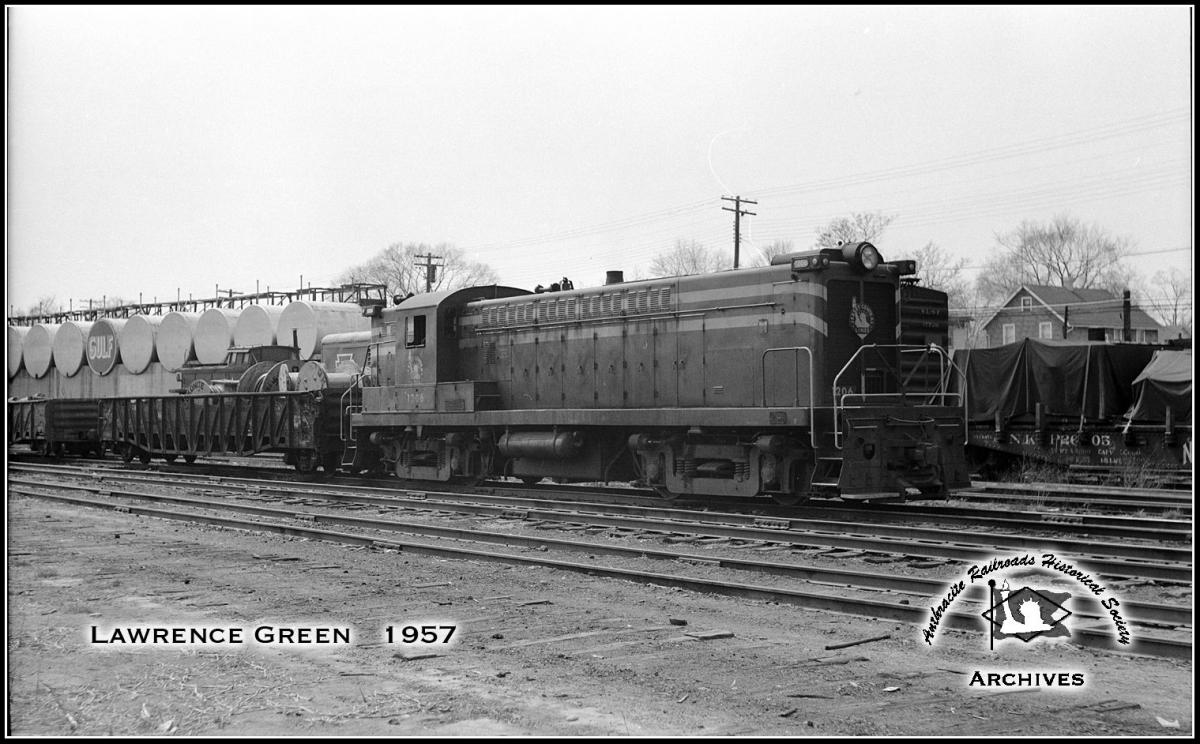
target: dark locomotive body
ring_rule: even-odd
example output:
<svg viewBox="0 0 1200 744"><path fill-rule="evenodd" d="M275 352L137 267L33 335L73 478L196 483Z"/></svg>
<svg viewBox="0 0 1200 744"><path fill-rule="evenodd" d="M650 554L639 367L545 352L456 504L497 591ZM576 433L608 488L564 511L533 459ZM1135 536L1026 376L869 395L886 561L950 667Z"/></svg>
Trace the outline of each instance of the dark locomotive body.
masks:
<svg viewBox="0 0 1200 744"><path fill-rule="evenodd" d="M901 317L934 317L932 333L944 333L945 294L928 290L910 293L921 310L901 308L901 274L912 270L911 262L880 263L873 247L863 242L835 250L781 257L773 266L538 294L505 287L483 287L417 296L384 311L366 354L361 403L350 415L351 443L344 462L351 469L385 466L405 478L442 481L499 475L579 481L642 480L666 495L695 494L746 496L769 494L785 502L812 495L873 497L938 492L968 484L961 411L943 389L949 365L936 346L900 346Z"/></svg>

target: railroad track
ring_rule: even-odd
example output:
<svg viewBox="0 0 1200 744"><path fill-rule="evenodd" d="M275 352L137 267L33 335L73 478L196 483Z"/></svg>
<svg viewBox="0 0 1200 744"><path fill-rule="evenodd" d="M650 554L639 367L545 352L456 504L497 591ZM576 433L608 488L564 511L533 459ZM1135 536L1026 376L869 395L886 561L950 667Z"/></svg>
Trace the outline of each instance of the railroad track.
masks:
<svg viewBox="0 0 1200 744"><path fill-rule="evenodd" d="M416 524L411 522L324 512L237 502L248 494L242 487L224 483L221 499L115 490L109 484L25 483L9 483L12 493L147 516L262 531L423 554L546 567L700 591L921 624L929 620L923 604L946 587L942 581L753 560L618 546L582 541ZM626 565L600 565L593 560L600 554L627 564L655 560L766 573L800 583L804 588L764 586L653 571ZM1190 625L1191 608L1128 603L1128 618L1143 627ZM1164 633L1154 636L1139 631L1132 652L1177 658L1191 657L1190 641ZM974 612L954 612L943 616L942 627L979 630L979 597L963 600ZM1086 627L1073 629L1073 641L1084 646L1111 648L1110 632ZM1081 618L1101 625L1105 614L1098 606L1080 609ZM584 564L551 557L549 553L585 552L591 560ZM396 532L439 540L435 543L390 537ZM354 529L350 532L319 528L318 524ZM50 489L83 492L87 495L67 495ZM136 505L132 501L151 502L153 506ZM496 551L495 544L507 548L509 552ZM535 556L510 551L535 551ZM880 591L890 596L879 600ZM904 593L918 599L900 598Z"/></svg>
<svg viewBox="0 0 1200 744"><path fill-rule="evenodd" d="M987 507L956 506L942 502L871 503L828 501L812 501L797 507L785 507L769 502L685 500L666 502L643 489L606 487L602 488L548 484L534 486L498 481L474 488L430 483L432 491L458 493L482 500L495 497L508 499L507 503L539 506L564 502L605 503L611 510L632 507L644 515L657 511L668 518L683 510L701 510L705 513L723 512L732 520L739 514L786 519L811 518L872 523L955 526L1001 530L1032 530L1051 531L1061 535L1160 540L1190 540L1192 529L1191 519L1104 515L1080 512L1017 510L1013 506ZM13 463L9 468L22 472L53 470L60 472L106 472L118 477L162 472L164 484L177 479L237 479L262 485L286 483L305 488L335 486L359 492L384 494L413 489L383 477L367 480L360 477L300 475L289 469L212 466L163 467L152 470L95 461L84 464Z"/></svg>
<svg viewBox="0 0 1200 744"><path fill-rule="evenodd" d="M486 482L481 488L486 491L518 490L522 493L539 492L558 499L594 501L598 498L624 503L647 506L669 504L678 508L693 506L707 510L742 511L750 508L762 514L787 517L844 510L868 510L888 514L891 519L915 521L901 515L926 513L945 523L971 524L947 519L953 514L971 519L986 514L957 504L982 504L1007 513L1009 518L1031 523L1067 523L1100 525L1103 520L1087 519L1089 515L1128 514L1138 519L1157 514L1176 517L1177 524L1191 517L1192 494L1171 489L1138 489L1045 483L1018 484L981 481L942 500L915 499L900 504L813 500L795 507L782 507L770 501L723 500L714 498L692 499L685 496L668 503L647 489L610 487L601 490L594 487L557 484L530 485L503 480ZM259 455L254 458L217 458L188 465L132 465L106 460L79 460L80 467L126 472L163 472L220 477L249 477L297 483L345 484L348 488L374 484L381 488L410 488L387 476L354 476L319 473L300 474L277 458ZM15 452L19 460L31 465L58 465L34 454ZM1098 531L1093 534L1135 538L1135 533L1124 535L1119 532ZM1043 511L1024 511L1016 515L1012 510L1032 505ZM444 484L435 484L437 491L455 488Z"/></svg>
<svg viewBox="0 0 1200 744"><path fill-rule="evenodd" d="M1034 503L1067 507L1128 512L1141 512L1152 513L1175 512L1186 515L1191 515L1193 500L1192 493L1169 489L1132 489L1044 483L1016 484L992 482L978 482L969 490L956 492L951 498L962 501L1009 503Z"/></svg>
<svg viewBox="0 0 1200 744"><path fill-rule="evenodd" d="M983 532L902 525L876 521L868 522L796 517L781 519L742 514L702 512L604 503L562 502L506 495L448 493L372 488L363 486L324 488L259 480L203 477L183 479L179 476L142 473L93 473L89 477L179 487L188 483L203 488L214 483L254 490L258 497L279 499L298 495L329 500L496 516L519 516L525 520L562 521L586 520L593 525L620 528L688 532L708 537L777 543L784 536L791 544L813 548L856 550L968 562L983 559L999 551L1037 550L1063 551L1087 562L1092 570L1115 576L1180 582L1191 581L1191 548L1162 545L1162 541L1189 542L1191 533L1148 527L1054 523L1050 529L1061 534L1036 536L1020 533ZM1082 539L1060 536L1063 531L1085 537L1105 526L1154 543L1116 543L1109 539ZM981 526L1008 528L1030 525L1000 519ZM10 483L32 485L37 482L10 479Z"/></svg>

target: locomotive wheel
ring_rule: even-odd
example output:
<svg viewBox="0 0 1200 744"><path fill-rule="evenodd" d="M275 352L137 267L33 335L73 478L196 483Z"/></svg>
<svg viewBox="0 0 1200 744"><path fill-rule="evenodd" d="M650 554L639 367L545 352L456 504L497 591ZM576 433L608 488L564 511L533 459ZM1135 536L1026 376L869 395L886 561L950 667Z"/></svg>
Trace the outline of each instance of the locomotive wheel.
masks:
<svg viewBox="0 0 1200 744"><path fill-rule="evenodd" d="M669 501L677 499L679 495L667 489L666 486L652 484L651 486L656 493L662 498Z"/></svg>
<svg viewBox="0 0 1200 744"><path fill-rule="evenodd" d="M310 473L315 472L317 465L317 461L314 452L310 451L296 453L294 460L294 466L297 471L303 473Z"/></svg>
<svg viewBox="0 0 1200 744"><path fill-rule="evenodd" d="M794 506L806 502L808 499L806 495L802 493L771 493L771 498L778 504L786 506Z"/></svg>
<svg viewBox="0 0 1200 744"><path fill-rule="evenodd" d="M937 486L918 486L923 498L940 498L948 500L950 496L949 490L939 485Z"/></svg>

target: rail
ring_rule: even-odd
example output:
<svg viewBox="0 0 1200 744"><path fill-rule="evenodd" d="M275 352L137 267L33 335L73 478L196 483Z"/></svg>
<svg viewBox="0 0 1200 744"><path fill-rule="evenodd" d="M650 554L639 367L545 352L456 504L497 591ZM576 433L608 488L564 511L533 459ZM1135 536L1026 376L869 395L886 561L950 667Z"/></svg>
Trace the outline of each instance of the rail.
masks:
<svg viewBox="0 0 1200 744"><path fill-rule="evenodd" d="M815 431L816 427L813 420L814 402L814 361L812 349L806 346L796 346L794 347L779 347L766 349L761 356L760 362L762 381L762 406L767 407L767 398L766 361L767 355L776 352L793 352L796 360L795 369L795 380L793 406L800 407L800 373L799 352L806 352L808 356L808 379L809 385L808 398L810 442L814 450L817 449Z"/></svg>
<svg viewBox="0 0 1200 744"><path fill-rule="evenodd" d="M863 406L874 400L895 399L898 394L902 401L907 401L911 394L907 389L915 374L930 354L936 355L938 363L938 382L935 389L926 393L926 402L918 405L962 405L962 394L946 391L947 365L954 366L944 349L934 344L922 346L891 344L870 344L860 346L834 377L832 388L834 407L834 420L833 431L835 448L841 449L841 410L846 408L848 399L860 399ZM883 365L880 369L888 373L898 384L898 392L884 393L849 392L838 395L841 379L866 350L873 350ZM895 368L881 352L882 349L896 349L900 354L911 353L922 353L921 357L907 377L903 376L901 371ZM865 389L865 374L860 379L860 389Z"/></svg>

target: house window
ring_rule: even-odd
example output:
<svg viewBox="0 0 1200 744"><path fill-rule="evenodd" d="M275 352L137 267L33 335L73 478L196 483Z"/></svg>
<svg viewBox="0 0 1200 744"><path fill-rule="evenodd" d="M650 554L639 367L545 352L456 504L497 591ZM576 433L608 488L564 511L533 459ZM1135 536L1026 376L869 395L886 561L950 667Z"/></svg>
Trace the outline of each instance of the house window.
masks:
<svg viewBox="0 0 1200 744"><path fill-rule="evenodd" d="M1052 322L1044 321L1039 323L1038 330L1038 339L1053 339Z"/></svg>
<svg viewBox="0 0 1200 744"><path fill-rule="evenodd" d="M425 345L426 339L426 315L420 315L418 316L410 316L405 318L405 342L407 348L420 347Z"/></svg>
<svg viewBox="0 0 1200 744"><path fill-rule="evenodd" d="M1033 304L1032 298L1028 296L1022 296L1021 299L1021 310L1024 312L1031 312Z"/></svg>
<svg viewBox="0 0 1200 744"><path fill-rule="evenodd" d="M1002 344L1014 343L1016 339L1015 324L1003 324L1002 329Z"/></svg>

